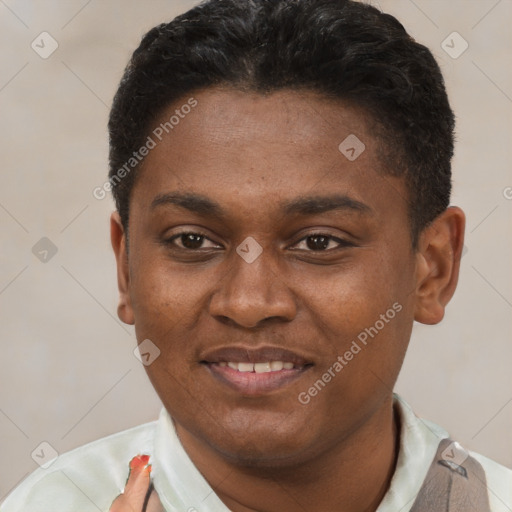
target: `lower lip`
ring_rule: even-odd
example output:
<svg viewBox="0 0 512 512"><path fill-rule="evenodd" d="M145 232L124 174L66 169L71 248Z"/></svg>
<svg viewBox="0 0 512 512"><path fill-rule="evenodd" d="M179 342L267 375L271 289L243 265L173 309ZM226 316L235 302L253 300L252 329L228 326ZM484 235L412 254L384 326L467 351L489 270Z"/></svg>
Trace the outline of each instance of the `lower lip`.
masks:
<svg viewBox="0 0 512 512"><path fill-rule="evenodd" d="M203 365L211 372L211 374L216 378L242 394L249 395L259 395L271 392L282 388L301 377L310 367L307 366L301 369L296 368L290 369L283 369L278 371L258 373L254 372L243 372L233 369L228 366L220 366L215 363L207 363Z"/></svg>

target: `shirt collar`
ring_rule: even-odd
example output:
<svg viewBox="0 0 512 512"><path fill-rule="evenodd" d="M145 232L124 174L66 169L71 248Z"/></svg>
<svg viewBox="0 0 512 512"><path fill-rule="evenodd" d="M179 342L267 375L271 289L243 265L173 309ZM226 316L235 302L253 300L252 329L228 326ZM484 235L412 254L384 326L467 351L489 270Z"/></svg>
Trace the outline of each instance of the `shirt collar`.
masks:
<svg viewBox="0 0 512 512"><path fill-rule="evenodd" d="M440 440L449 437L448 433L441 427L429 421L417 417L406 401L397 394L393 394L393 405L400 418L400 431L399 452L396 467L388 490L376 512L400 512L409 510L422 486L428 471L436 453Z"/></svg>
<svg viewBox="0 0 512 512"><path fill-rule="evenodd" d="M153 483L163 506L169 512L197 511L206 512L231 512L218 497L191 460L181 444L170 416L165 408L162 408L159 418L155 434L152 464Z"/></svg>

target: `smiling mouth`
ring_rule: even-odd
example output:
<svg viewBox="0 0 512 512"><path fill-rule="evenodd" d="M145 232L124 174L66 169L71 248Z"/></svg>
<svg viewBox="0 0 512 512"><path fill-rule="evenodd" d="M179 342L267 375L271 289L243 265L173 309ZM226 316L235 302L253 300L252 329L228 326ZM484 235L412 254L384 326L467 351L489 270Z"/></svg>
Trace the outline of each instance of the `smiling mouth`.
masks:
<svg viewBox="0 0 512 512"><path fill-rule="evenodd" d="M306 365L296 365L292 362L286 361L273 361L253 363L249 362L229 362L221 361L217 363L213 363L221 367L226 367L242 372L267 373L280 371L282 370L303 369Z"/></svg>
<svg viewBox="0 0 512 512"><path fill-rule="evenodd" d="M206 355L200 360L201 364L216 381L221 383L243 395L250 396L262 395L278 391L304 375L314 364L305 358L293 352L277 347L263 347L259 349L238 347L225 347L225 348L213 351Z"/></svg>
<svg viewBox="0 0 512 512"><path fill-rule="evenodd" d="M252 396L262 395L278 391L287 386L304 375L312 365L296 366L292 362L273 361L269 362L256 363L236 362L203 363L204 366L214 378L241 395ZM273 365L274 369L270 369Z"/></svg>

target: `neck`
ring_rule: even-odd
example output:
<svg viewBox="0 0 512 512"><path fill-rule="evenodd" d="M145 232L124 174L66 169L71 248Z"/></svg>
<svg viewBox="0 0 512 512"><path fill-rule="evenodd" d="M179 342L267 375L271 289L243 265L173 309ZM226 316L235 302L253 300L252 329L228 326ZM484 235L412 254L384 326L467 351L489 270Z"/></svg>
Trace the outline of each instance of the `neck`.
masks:
<svg viewBox="0 0 512 512"><path fill-rule="evenodd" d="M176 430L188 455L219 497L232 512L296 512L307 510L318 512L330 512L337 510L344 512L375 512L387 491L395 469L399 443L399 424L392 407L392 398L356 431L313 458L284 467L249 468L237 465L225 458L177 424Z"/></svg>

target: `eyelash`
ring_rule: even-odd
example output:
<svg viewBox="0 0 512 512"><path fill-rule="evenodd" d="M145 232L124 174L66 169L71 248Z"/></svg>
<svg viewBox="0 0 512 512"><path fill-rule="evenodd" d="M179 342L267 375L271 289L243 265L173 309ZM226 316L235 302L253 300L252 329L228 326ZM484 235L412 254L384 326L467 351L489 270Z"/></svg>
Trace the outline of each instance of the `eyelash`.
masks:
<svg viewBox="0 0 512 512"><path fill-rule="evenodd" d="M352 247L355 245L347 241L322 232L314 232L302 237L295 245L311 237L319 236L324 237L339 244L339 246L333 249L327 249L314 251L312 250L306 250L306 252L323 253L331 252L346 247ZM194 231L182 231L165 240L164 244L180 250L194 252L198 252L203 249L190 249L177 246L174 241L184 235L192 235L199 236L214 243L206 234Z"/></svg>

